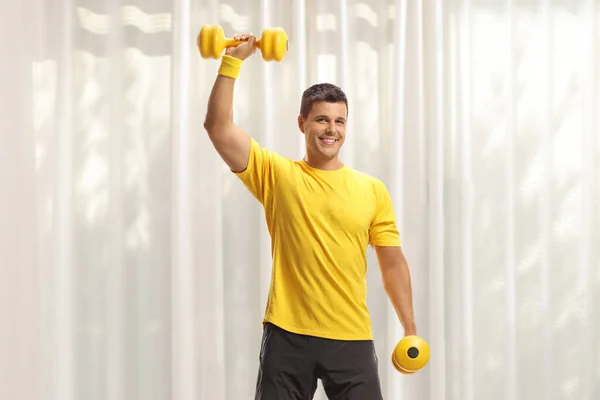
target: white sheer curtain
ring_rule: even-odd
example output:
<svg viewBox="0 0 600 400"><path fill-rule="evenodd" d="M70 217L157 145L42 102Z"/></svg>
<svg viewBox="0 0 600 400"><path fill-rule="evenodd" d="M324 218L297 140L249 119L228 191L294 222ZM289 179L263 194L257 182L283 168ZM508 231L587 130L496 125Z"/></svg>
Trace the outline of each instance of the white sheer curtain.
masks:
<svg viewBox="0 0 600 400"><path fill-rule="evenodd" d="M284 26L291 40L290 52L282 63L264 63L258 55L245 63L235 94L235 120L266 146L294 159L303 156L303 142L295 123L302 91L310 84L327 81L341 85L350 97L350 119L344 161L385 181L393 195L407 255L412 269L418 328L433 348L430 364L415 376L399 376L388 357L403 333L383 292L374 256L369 249L369 300L386 399L474 400L599 399L600 391L600 236L600 0L436 0L307 1L25 0L3 3L1 34L0 251L0 398L24 400L228 400L252 399L270 264L269 245L261 208L219 159L202 130L205 106L219 62L199 58L194 39L203 23L221 24L228 35L249 30L259 35L265 26Z"/></svg>

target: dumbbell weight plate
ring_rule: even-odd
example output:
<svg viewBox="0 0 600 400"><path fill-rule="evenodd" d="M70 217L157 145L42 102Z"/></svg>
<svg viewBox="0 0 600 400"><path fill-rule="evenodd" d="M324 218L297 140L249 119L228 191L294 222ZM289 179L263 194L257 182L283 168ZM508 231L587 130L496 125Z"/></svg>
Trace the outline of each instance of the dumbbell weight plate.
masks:
<svg viewBox="0 0 600 400"><path fill-rule="evenodd" d="M197 37L197 45L203 58L212 58L217 59L220 57L225 45L225 35L222 27L217 25L203 25Z"/></svg>
<svg viewBox="0 0 600 400"><path fill-rule="evenodd" d="M257 41L257 45L261 50L262 56L265 61L281 61L287 53L289 44L286 32L281 28L265 28L262 33L262 37Z"/></svg>
<svg viewBox="0 0 600 400"><path fill-rule="evenodd" d="M398 342L392 354L392 359L394 366L402 372L406 371L411 372L415 372L421 369L428 363L430 355L430 350L426 341L418 336L407 336Z"/></svg>

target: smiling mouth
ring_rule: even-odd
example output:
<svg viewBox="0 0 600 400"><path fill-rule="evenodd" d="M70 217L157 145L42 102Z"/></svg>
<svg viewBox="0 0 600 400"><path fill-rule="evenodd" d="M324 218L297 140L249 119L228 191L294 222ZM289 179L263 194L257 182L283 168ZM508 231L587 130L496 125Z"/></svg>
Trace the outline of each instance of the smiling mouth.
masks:
<svg viewBox="0 0 600 400"><path fill-rule="evenodd" d="M319 140L325 144L330 145L332 145L339 141L339 139L329 138L325 137L327 138L319 138Z"/></svg>

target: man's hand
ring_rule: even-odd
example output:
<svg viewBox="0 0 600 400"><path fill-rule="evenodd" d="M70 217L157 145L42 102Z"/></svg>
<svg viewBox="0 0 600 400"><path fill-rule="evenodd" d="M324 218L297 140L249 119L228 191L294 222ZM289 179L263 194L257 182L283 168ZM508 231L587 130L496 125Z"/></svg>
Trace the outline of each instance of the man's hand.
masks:
<svg viewBox="0 0 600 400"><path fill-rule="evenodd" d="M417 333L413 310L411 279L408 265L401 248L396 246L374 246L382 275L383 285L400 321L403 326L405 332L405 336L416 335Z"/></svg>
<svg viewBox="0 0 600 400"><path fill-rule="evenodd" d="M226 50L226 54L239 59L244 60L249 57L256 52L256 37L252 33L240 34L234 35L232 39L238 41L247 41L235 47L228 47Z"/></svg>

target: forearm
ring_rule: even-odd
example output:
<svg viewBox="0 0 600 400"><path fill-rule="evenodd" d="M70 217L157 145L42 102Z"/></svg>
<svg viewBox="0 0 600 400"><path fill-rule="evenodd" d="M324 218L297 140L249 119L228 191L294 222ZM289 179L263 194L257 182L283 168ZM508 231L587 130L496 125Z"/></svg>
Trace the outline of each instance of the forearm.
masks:
<svg viewBox="0 0 600 400"><path fill-rule="evenodd" d="M209 97L204 126L210 135L215 130L212 128L219 126L225 126L233 124L233 103L235 79L234 79L218 74Z"/></svg>
<svg viewBox="0 0 600 400"><path fill-rule="evenodd" d="M382 267L382 278L384 288L395 310L397 315L403 326L405 331L405 335L416 335L416 327L413 309L412 290L410 272L406 261L403 257L399 257Z"/></svg>

